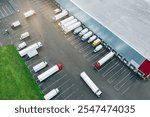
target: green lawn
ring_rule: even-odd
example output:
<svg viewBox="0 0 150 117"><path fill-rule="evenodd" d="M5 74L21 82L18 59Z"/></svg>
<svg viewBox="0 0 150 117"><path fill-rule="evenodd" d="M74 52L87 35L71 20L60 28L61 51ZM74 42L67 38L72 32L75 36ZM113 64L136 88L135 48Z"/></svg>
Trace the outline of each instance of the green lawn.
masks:
<svg viewBox="0 0 150 117"><path fill-rule="evenodd" d="M23 59L20 56L17 51L15 47L11 45L7 45L9 46L1 47L0 48L0 99L3 100L40 100L44 99L40 89L33 78L32 75L29 70L25 64Z"/></svg>

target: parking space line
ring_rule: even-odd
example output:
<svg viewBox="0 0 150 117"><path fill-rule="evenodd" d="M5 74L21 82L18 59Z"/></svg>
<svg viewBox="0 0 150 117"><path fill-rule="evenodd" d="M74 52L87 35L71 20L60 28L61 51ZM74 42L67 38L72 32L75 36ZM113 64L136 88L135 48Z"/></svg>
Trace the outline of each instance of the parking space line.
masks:
<svg viewBox="0 0 150 117"><path fill-rule="evenodd" d="M121 64L118 62L117 62L113 65L108 69L106 69L108 70L104 72L102 76L106 77L104 76L106 76L111 72L117 67Z"/></svg>
<svg viewBox="0 0 150 117"><path fill-rule="evenodd" d="M121 73L120 71L124 68L124 66L112 75L111 76L108 80L107 78L108 83L111 84L117 77L117 75L114 79L114 76L120 72L120 74L118 75L120 75L127 69L124 69Z"/></svg>
<svg viewBox="0 0 150 117"><path fill-rule="evenodd" d="M65 93L74 86L74 84L70 84L72 85L66 89L66 90L61 93L59 93L61 94L57 96L57 98L64 94Z"/></svg>
<svg viewBox="0 0 150 117"><path fill-rule="evenodd" d="M85 57L86 57L90 54L94 52L92 50L94 49L92 48L88 50L89 51L82 55Z"/></svg>
<svg viewBox="0 0 150 117"><path fill-rule="evenodd" d="M63 99L66 100L69 98L79 90L79 89L74 90L76 91L71 92L68 96Z"/></svg>
<svg viewBox="0 0 150 117"><path fill-rule="evenodd" d="M67 38L67 41L70 41L74 39L74 36L69 36L71 37Z"/></svg>
<svg viewBox="0 0 150 117"><path fill-rule="evenodd" d="M79 52L81 53L87 49L91 47L91 45L87 44L85 47L80 49Z"/></svg>
<svg viewBox="0 0 150 117"><path fill-rule="evenodd" d="M5 5L5 8L10 12L8 13L12 14L11 10L9 9L7 5Z"/></svg>
<svg viewBox="0 0 150 117"><path fill-rule="evenodd" d="M118 92L121 88L121 87L127 82L123 83L124 84L120 86L118 85L122 82L127 78L128 78L128 76L133 72L129 72L126 76L117 83L114 87ZM129 79L134 76L132 75ZM127 79L127 81L128 81L128 80ZM118 87L120 88L117 88Z"/></svg>
<svg viewBox="0 0 150 117"><path fill-rule="evenodd" d="M6 15L7 17L9 15L3 6L0 8L2 8Z"/></svg>
<svg viewBox="0 0 150 117"><path fill-rule="evenodd" d="M99 56L98 52L97 54L93 54L95 55L89 57L87 60L89 62L93 60L95 58Z"/></svg>
<svg viewBox="0 0 150 117"><path fill-rule="evenodd" d="M5 16L1 10L0 11L2 15L2 17L6 17Z"/></svg>
<svg viewBox="0 0 150 117"><path fill-rule="evenodd" d="M63 78L67 76L67 74L64 74L63 76L54 82L50 85L44 89L43 88L43 92L47 89L54 85L55 84L59 81L63 79Z"/></svg>

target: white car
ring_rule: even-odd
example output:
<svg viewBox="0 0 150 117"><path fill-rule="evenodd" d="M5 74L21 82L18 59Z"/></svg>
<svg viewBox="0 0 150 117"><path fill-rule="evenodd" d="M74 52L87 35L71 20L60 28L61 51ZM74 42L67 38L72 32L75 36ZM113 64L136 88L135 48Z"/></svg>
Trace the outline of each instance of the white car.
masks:
<svg viewBox="0 0 150 117"><path fill-rule="evenodd" d="M102 49L102 45L98 45L98 47L97 45L93 51L95 53L101 50Z"/></svg>
<svg viewBox="0 0 150 117"><path fill-rule="evenodd" d="M93 36L89 38L88 43L89 43L93 42L96 38L96 35L93 35Z"/></svg>

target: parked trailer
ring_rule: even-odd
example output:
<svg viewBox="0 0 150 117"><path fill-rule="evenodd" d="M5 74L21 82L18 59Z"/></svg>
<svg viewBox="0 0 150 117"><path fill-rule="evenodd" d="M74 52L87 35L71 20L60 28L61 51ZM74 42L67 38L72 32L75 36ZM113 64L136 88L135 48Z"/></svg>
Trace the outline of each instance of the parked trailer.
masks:
<svg viewBox="0 0 150 117"><path fill-rule="evenodd" d="M26 33L21 34L20 40L22 40L30 36L29 32L24 32Z"/></svg>
<svg viewBox="0 0 150 117"><path fill-rule="evenodd" d="M37 49L41 47L42 47L42 43L40 42L36 42L38 43L33 44L26 48L20 51L19 52L19 53L21 56L22 57L26 55L32 51Z"/></svg>
<svg viewBox="0 0 150 117"><path fill-rule="evenodd" d="M99 96L103 93L101 91L90 78L85 72L82 72L80 75L80 76L85 82L93 92L94 93L98 96L96 97L101 97Z"/></svg>
<svg viewBox="0 0 150 117"><path fill-rule="evenodd" d="M34 72L37 72L41 70L47 66L49 64L45 61L43 61L34 66L33 67Z"/></svg>
<svg viewBox="0 0 150 117"><path fill-rule="evenodd" d="M49 100L53 98L60 92L58 88L52 90L44 96L45 100Z"/></svg>
<svg viewBox="0 0 150 117"><path fill-rule="evenodd" d="M58 9L54 9L54 13L56 14L61 12L61 9L57 8Z"/></svg>
<svg viewBox="0 0 150 117"><path fill-rule="evenodd" d="M98 47L97 45L93 51L95 53L101 50L103 46L102 45L98 45Z"/></svg>
<svg viewBox="0 0 150 117"><path fill-rule="evenodd" d="M80 32L80 30L81 32L83 28L81 26L77 28L76 28L73 33L74 34L76 34Z"/></svg>
<svg viewBox="0 0 150 117"><path fill-rule="evenodd" d="M81 27L81 22L77 22L71 26L67 27L64 31L65 35L66 34L69 32L70 32L75 29L79 27L80 25Z"/></svg>
<svg viewBox="0 0 150 117"><path fill-rule="evenodd" d="M35 14L35 11L34 10L30 10L24 13L25 18L27 18Z"/></svg>
<svg viewBox="0 0 150 117"><path fill-rule="evenodd" d="M77 19L74 19L62 25L62 29L64 29L72 25L78 21Z"/></svg>
<svg viewBox="0 0 150 117"><path fill-rule="evenodd" d="M58 64L56 65L55 65L43 73L37 76L38 80L41 82L49 77L55 73L61 70L62 70L62 64Z"/></svg>
<svg viewBox="0 0 150 117"><path fill-rule="evenodd" d="M79 36L81 36L85 34L89 31L88 28L86 28L82 30L79 34Z"/></svg>
<svg viewBox="0 0 150 117"><path fill-rule="evenodd" d="M38 55L38 51L34 49L34 50L29 51L27 54L29 58L31 58L37 55Z"/></svg>
<svg viewBox="0 0 150 117"><path fill-rule="evenodd" d="M100 67L114 56L116 54L114 52L110 52L102 58L95 64L95 68L98 69L100 69Z"/></svg>
<svg viewBox="0 0 150 117"><path fill-rule="evenodd" d="M20 20L16 21L11 24L11 28L15 28L21 25L20 21L18 21Z"/></svg>
<svg viewBox="0 0 150 117"><path fill-rule="evenodd" d="M24 42L20 43L17 47L17 50L20 50L26 47L27 46L26 42Z"/></svg>
<svg viewBox="0 0 150 117"><path fill-rule="evenodd" d="M64 10L62 12L56 15L52 18L55 22L56 21L68 15L68 11Z"/></svg>
<svg viewBox="0 0 150 117"><path fill-rule="evenodd" d="M88 32L82 36L81 40L84 41L90 37L91 37L93 33L91 32L93 31L90 31Z"/></svg>
<svg viewBox="0 0 150 117"><path fill-rule="evenodd" d="M71 16L59 22L58 25L62 26L64 24L74 19L74 16Z"/></svg>
<svg viewBox="0 0 150 117"><path fill-rule="evenodd" d="M93 36L89 38L88 43L89 43L93 42L96 38L96 35L93 35Z"/></svg>

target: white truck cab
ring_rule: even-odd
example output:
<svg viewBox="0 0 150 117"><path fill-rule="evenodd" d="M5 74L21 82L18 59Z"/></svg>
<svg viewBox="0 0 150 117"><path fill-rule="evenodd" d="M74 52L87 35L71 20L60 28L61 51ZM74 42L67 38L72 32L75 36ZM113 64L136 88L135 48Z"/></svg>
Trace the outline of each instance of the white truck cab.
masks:
<svg viewBox="0 0 150 117"><path fill-rule="evenodd" d="M29 32L24 32L26 33L21 34L20 40L22 40L30 36Z"/></svg>
<svg viewBox="0 0 150 117"><path fill-rule="evenodd" d="M16 21L11 24L11 28L15 28L21 25L20 21L18 21L20 20Z"/></svg>
<svg viewBox="0 0 150 117"><path fill-rule="evenodd" d="M27 18L35 14L35 11L34 10L30 10L24 13L25 18Z"/></svg>

